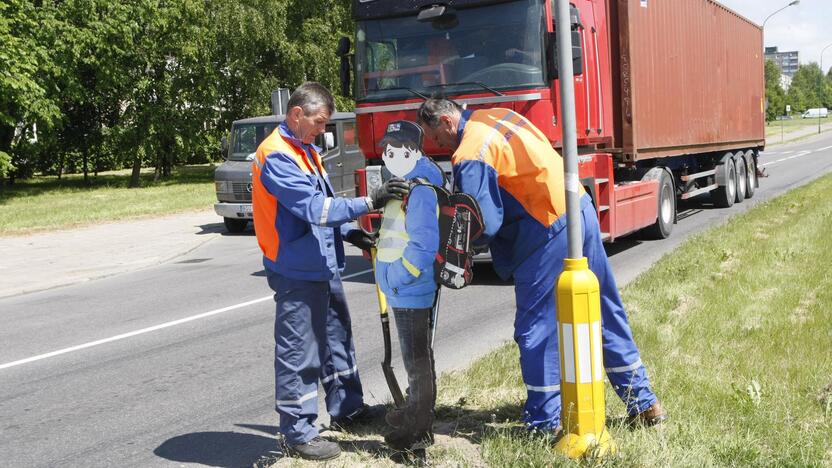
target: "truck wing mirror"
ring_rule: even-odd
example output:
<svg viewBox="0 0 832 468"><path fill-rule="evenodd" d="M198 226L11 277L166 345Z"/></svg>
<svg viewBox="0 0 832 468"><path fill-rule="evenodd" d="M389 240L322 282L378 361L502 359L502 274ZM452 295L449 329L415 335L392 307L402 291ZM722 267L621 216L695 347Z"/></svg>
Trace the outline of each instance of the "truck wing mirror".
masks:
<svg viewBox="0 0 832 468"><path fill-rule="evenodd" d="M222 135L221 140L221 150L223 158L226 159L228 158L228 144L227 137Z"/></svg>
<svg viewBox="0 0 832 468"><path fill-rule="evenodd" d="M583 74L583 63L582 30L584 27L582 23L579 10L572 4L570 4L571 43L572 47L573 75L578 76ZM557 58L557 50L556 33L549 34L550 38L548 42L549 53L547 55L549 72L551 79L559 79L559 68Z"/></svg>
<svg viewBox="0 0 832 468"><path fill-rule="evenodd" d="M335 147L335 141L334 134L331 132L326 132L324 135L324 149L327 150L331 149Z"/></svg>
<svg viewBox="0 0 832 468"><path fill-rule="evenodd" d="M351 42L349 38L344 36L339 39L339 41L336 53L340 58L340 64L339 75L341 87L341 94L346 97L351 97L350 81L351 73L350 55Z"/></svg>

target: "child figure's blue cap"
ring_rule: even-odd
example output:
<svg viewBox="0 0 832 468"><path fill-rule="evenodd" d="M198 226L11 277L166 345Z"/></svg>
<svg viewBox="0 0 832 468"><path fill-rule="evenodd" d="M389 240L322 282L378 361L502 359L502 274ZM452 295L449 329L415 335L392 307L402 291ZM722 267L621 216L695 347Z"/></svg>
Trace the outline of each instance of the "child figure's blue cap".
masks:
<svg viewBox="0 0 832 468"><path fill-rule="evenodd" d="M408 143L412 146L422 149L423 131L421 127L414 122L406 120L399 120L388 124L384 135L379 144L382 148L388 143L394 142L398 146Z"/></svg>

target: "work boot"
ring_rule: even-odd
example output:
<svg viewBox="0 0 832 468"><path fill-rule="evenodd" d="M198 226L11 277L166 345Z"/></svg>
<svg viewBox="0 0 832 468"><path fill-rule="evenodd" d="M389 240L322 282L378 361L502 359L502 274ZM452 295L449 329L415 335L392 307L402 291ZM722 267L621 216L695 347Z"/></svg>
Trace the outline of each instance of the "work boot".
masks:
<svg viewBox="0 0 832 468"><path fill-rule="evenodd" d="M337 443L329 441L318 436L307 442L293 445L287 445L286 453L290 456L296 456L307 460L320 461L333 459L337 457L342 453Z"/></svg>
<svg viewBox="0 0 832 468"><path fill-rule="evenodd" d="M645 411L628 417L628 421L631 425L640 426L654 426L665 422L668 418L667 412L663 408L660 402L657 401Z"/></svg>
<svg viewBox="0 0 832 468"><path fill-rule="evenodd" d="M330 420L330 428L343 431L348 431L359 426L370 424L381 418L385 411L382 405L371 406L364 404L359 409L348 415L340 418Z"/></svg>

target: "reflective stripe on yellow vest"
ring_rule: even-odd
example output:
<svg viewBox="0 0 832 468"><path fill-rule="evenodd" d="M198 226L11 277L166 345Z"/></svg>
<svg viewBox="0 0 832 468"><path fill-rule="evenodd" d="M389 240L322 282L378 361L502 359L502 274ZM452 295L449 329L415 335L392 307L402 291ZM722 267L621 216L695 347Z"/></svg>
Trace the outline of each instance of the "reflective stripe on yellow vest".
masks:
<svg viewBox="0 0 832 468"><path fill-rule="evenodd" d="M396 200L391 200L385 206L379 233L377 256L377 260L387 263L391 263L401 258L409 240L405 224L406 215L402 207L402 201Z"/></svg>

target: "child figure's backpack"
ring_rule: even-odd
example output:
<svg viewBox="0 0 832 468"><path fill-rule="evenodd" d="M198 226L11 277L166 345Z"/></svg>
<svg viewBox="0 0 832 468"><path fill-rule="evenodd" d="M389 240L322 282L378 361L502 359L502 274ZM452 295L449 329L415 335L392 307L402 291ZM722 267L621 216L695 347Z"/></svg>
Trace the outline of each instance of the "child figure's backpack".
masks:
<svg viewBox="0 0 832 468"><path fill-rule="evenodd" d="M418 178L414 180L415 185L423 185L432 188L436 194L439 208L438 224L439 228L439 246L434 267L435 273L435 279L438 284L454 289L460 289L471 283L473 276L473 242L482 235L484 226L480 208L476 200L470 195L463 193L452 193L443 187L432 184L426 180ZM401 207L406 211L407 198Z"/></svg>

